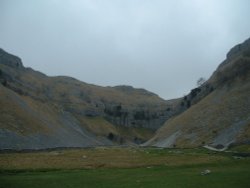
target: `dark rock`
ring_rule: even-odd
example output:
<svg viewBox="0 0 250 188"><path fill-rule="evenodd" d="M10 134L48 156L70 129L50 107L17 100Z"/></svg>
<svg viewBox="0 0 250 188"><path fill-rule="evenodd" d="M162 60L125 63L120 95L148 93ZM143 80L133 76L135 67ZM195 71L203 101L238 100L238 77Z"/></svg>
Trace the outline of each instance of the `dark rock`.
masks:
<svg viewBox="0 0 250 188"><path fill-rule="evenodd" d="M239 44L233 47L227 54L227 59L230 60L235 57L237 57L237 56L242 54L242 53L246 55L250 54L249 53L250 45L250 38L248 39L241 44Z"/></svg>
<svg viewBox="0 0 250 188"><path fill-rule="evenodd" d="M0 64L4 64L11 67L16 68L20 68L18 69L24 68L21 60L19 57L12 55L6 52L2 49L0 49Z"/></svg>

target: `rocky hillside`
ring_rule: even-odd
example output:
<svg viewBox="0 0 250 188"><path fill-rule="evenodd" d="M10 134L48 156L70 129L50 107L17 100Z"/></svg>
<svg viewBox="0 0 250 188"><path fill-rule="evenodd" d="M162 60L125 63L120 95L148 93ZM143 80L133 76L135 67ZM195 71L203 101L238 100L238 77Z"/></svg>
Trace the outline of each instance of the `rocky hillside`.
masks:
<svg viewBox="0 0 250 188"><path fill-rule="evenodd" d="M25 68L22 63L21 59L0 49L0 136L0 148L12 148L17 149L59 147L83 147L88 146L116 144L140 143L149 139L158 128L162 126L165 121L174 115L179 112L178 100L166 101L160 98L155 94L143 89L136 89L130 86L102 87L85 83L69 77L60 76L56 77L49 77L41 73L30 68Z"/></svg>
<svg viewBox="0 0 250 188"><path fill-rule="evenodd" d="M147 141L144 145L166 147L194 147L208 145L219 148L226 147L233 144L250 143L250 42L250 38L243 43L236 46L230 50L225 61L219 66L210 79L197 88L192 89L189 94L182 98L166 101L162 99L155 94L143 89L137 89L130 86L103 87L85 83L73 78L61 76L49 77L42 73L23 66L21 59L0 49L0 149L35 149L61 147L85 147L103 145L126 144L140 144Z"/></svg>
<svg viewBox="0 0 250 188"><path fill-rule="evenodd" d="M219 148L223 148L233 144L250 143L250 38L243 43L238 45L231 49L227 55L226 60L220 64L209 80L199 87L194 89L186 96L182 100L180 104L183 110L183 113L168 120L156 133L154 137L144 145L150 145L164 147L194 147L208 145Z"/></svg>

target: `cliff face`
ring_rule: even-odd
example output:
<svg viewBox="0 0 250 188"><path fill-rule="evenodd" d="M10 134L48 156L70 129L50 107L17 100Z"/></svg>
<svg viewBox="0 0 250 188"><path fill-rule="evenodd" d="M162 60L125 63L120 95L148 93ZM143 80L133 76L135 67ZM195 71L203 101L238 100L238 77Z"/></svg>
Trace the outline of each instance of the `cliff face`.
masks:
<svg viewBox="0 0 250 188"><path fill-rule="evenodd" d="M136 89L130 86L102 87L89 84L79 81L73 78L61 76L55 77L49 77L41 73L30 68L25 68L22 63L21 59L0 49L0 103L1 107L0 120L0 148L18 148L22 149L29 148L64 147L79 147L99 145L131 143L140 143L150 138L155 130L159 128L167 119L175 114L178 100L166 101L160 98L155 94L143 89Z"/></svg>
<svg viewBox="0 0 250 188"><path fill-rule="evenodd" d="M6 52L2 49L0 49L0 64L1 64L12 67L13 68L18 68L21 69L19 68L23 69L24 68L20 58L18 57L13 55Z"/></svg>
<svg viewBox="0 0 250 188"><path fill-rule="evenodd" d="M190 93L182 99L181 104L186 110L179 115L170 119L160 128L152 139L148 141L145 145L151 145L165 147L195 147L205 145L210 145L216 147L226 147L232 144L246 143L250 143L250 38L243 43L236 46L230 50L225 61L221 64L213 74L210 79L198 88L193 89Z"/></svg>

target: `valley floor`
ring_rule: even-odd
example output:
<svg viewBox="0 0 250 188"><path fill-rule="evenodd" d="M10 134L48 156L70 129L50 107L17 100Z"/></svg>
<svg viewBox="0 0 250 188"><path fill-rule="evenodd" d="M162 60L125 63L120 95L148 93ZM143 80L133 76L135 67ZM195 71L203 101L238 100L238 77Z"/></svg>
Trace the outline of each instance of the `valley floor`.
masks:
<svg viewBox="0 0 250 188"><path fill-rule="evenodd" d="M250 161L249 157L244 157L234 156L235 153L209 151L205 149L169 149L147 148L123 148L112 148L69 149L65 150L59 150L19 153L0 153L0 188L25 187L44 187L48 188L53 187L152 187L206 187L228 187L250 187ZM200 173L208 169L212 172L204 176Z"/></svg>

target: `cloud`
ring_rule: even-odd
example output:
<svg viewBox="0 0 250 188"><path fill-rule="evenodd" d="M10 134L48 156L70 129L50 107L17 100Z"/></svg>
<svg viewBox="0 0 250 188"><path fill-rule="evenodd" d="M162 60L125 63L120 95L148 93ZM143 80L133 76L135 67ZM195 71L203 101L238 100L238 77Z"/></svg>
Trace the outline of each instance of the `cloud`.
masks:
<svg viewBox="0 0 250 188"><path fill-rule="evenodd" d="M20 56L23 60L25 65L33 67L50 75L69 75L84 81L100 85L109 85L126 84L145 88L154 92L165 98L172 98L182 96L195 86L196 80L202 76L208 78L225 56L228 50L234 45L249 37L250 29L249 19L250 15L248 9L250 2L246 0L208 0L181 0L177 1L165 0L68 0L39 0L35 1L1 0L0 5L0 35L1 47Z"/></svg>

